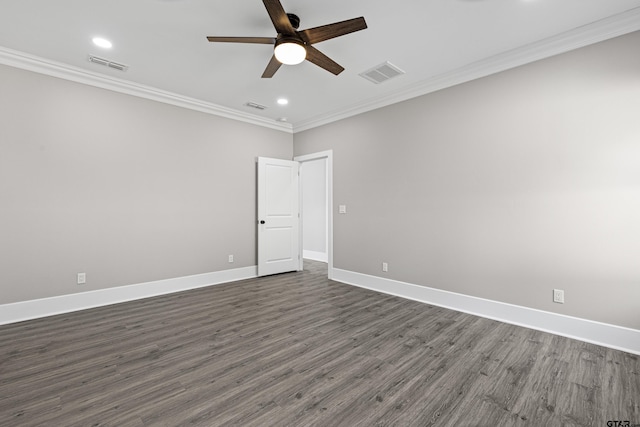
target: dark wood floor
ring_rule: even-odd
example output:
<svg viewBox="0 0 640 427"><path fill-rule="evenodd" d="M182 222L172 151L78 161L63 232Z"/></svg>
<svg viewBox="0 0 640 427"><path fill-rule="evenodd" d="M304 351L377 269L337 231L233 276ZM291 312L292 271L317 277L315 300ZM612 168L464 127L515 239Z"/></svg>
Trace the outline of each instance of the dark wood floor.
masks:
<svg viewBox="0 0 640 427"><path fill-rule="evenodd" d="M631 425L640 424L640 358L634 355L328 281L321 263L307 263L306 271L255 279L0 327L0 426L177 426L181 425L296 426L607 426L607 420L628 420Z"/></svg>

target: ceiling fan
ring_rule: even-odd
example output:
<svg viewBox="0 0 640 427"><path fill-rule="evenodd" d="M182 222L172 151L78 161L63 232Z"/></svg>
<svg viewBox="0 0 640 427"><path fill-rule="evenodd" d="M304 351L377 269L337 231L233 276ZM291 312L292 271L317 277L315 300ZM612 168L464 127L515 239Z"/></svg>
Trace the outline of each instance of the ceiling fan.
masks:
<svg viewBox="0 0 640 427"><path fill-rule="evenodd" d="M274 45L274 53L261 78L271 78L283 63L289 65L301 63L305 59L326 70L336 75L340 74L344 68L311 45L313 44L361 30L366 29L367 25L363 17L342 21L305 30L297 31L300 21L297 15L286 13L279 0L262 0L277 32L277 37L219 37L211 36L207 37L209 42L221 42L267 44Z"/></svg>

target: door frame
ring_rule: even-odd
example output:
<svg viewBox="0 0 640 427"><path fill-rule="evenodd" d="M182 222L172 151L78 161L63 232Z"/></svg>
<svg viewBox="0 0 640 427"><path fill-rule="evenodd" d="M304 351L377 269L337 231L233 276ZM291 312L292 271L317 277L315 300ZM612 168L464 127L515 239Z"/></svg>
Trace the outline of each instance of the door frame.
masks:
<svg viewBox="0 0 640 427"><path fill-rule="evenodd" d="M333 150L325 151L298 156L295 156L293 160L302 163L315 160L326 159L326 176L327 198L327 248L328 270L328 279L333 279ZM300 259L299 270L303 270L303 260L302 253L303 249L302 234L302 223L304 214L302 214L299 223L300 230L299 233L299 243ZM302 193L303 189L302 180L300 180L299 191L300 192L299 199L300 207L302 203Z"/></svg>

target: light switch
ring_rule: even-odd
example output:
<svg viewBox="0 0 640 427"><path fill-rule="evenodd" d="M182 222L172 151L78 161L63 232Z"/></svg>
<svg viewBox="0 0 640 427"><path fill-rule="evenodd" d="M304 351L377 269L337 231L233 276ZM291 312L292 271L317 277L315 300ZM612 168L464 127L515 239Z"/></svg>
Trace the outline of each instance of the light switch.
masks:
<svg viewBox="0 0 640 427"><path fill-rule="evenodd" d="M342 214L346 214L346 205L339 205L339 213Z"/></svg>

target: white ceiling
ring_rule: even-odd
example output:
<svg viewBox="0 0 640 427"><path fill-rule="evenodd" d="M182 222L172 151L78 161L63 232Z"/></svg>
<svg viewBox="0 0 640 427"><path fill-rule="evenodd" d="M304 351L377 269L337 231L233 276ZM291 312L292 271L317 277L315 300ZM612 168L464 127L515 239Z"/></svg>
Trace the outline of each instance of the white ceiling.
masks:
<svg viewBox="0 0 640 427"><path fill-rule="evenodd" d="M282 66L273 79L261 79L261 75L272 55L272 47L265 45L208 43L205 36L276 36L262 0L1 0L0 13L0 62L20 66L120 90L246 120L289 131L299 131L340 118L612 37L640 29L640 0L313 0L281 0L285 11L299 15L303 29L361 16L365 16L369 29L313 45L347 69L337 77L308 62L295 66ZM357 74L388 60L407 73L377 86ZM88 62L89 53L130 66L127 71L121 72ZM101 36L113 41L113 48L106 50L92 45L91 38ZM260 112L244 106L248 100L268 108ZM280 96L290 100L286 107L275 103ZM287 117L287 123L276 122L281 117Z"/></svg>

